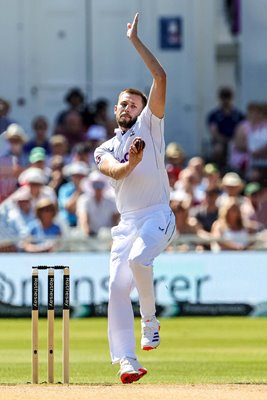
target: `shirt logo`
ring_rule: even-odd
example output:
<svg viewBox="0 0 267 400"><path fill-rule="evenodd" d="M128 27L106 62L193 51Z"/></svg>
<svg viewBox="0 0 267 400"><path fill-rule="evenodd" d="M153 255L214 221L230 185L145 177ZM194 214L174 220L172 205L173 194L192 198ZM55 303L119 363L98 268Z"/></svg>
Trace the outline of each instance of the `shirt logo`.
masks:
<svg viewBox="0 0 267 400"><path fill-rule="evenodd" d="M124 163L128 161L129 159L129 153L127 152L124 156L122 160L120 160L120 163Z"/></svg>

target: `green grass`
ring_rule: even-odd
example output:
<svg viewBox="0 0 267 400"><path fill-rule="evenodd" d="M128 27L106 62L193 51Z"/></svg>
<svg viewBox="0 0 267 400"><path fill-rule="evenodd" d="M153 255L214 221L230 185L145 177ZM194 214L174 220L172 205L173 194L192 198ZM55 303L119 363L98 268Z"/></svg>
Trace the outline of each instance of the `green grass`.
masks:
<svg viewBox="0 0 267 400"><path fill-rule="evenodd" d="M149 370L149 374L143 379L144 383L267 383L267 319L235 318L181 318L179 319L161 319L161 327L162 344L157 350L148 352L138 351L139 360ZM107 319L83 319L81 320L71 320L70 330L71 334L70 362L71 376L71 383L80 384L115 384L120 382L116 375L118 367L110 364L107 336ZM31 381L31 320L0 319L0 383L25 383ZM40 381L46 381L46 320L40 320ZM61 320L56 320L55 381L61 381ZM136 319L136 334L138 346L140 337L140 321Z"/></svg>

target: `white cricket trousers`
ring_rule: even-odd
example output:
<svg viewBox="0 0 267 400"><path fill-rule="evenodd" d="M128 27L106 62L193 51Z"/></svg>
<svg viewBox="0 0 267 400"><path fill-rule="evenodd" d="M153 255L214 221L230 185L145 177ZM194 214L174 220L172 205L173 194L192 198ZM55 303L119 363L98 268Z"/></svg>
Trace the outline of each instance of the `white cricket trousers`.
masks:
<svg viewBox="0 0 267 400"><path fill-rule="evenodd" d="M155 303L153 283L153 261L167 246L171 241L175 232L175 219L171 210L168 205L157 205L151 207L122 215L119 225L112 229L113 244L111 249L110 266L109 296L108 315L108 333L111 358L113 363L119 362L119 360L125 357L129 357L136 358L135 351L134 322L134 317L130 295L133 288L136 287L139 295L140 311L142 317L148 317L155 314Z"/></svg>

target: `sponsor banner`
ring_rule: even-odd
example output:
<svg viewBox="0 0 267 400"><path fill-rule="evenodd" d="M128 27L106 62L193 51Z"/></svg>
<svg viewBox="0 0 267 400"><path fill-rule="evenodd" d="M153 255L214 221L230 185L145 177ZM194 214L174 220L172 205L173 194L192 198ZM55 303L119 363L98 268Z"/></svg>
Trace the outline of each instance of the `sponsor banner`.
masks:
<svg viewBox="0 0 267 400"><path fill-rule="evenodd" d="M208 310L206 304L215 304L214 309L227 310L227 304L239 304L244 312L244 305L254 306L267 300L267 265L265 252L222 252L217 254L211 253L187 253L183 254L175 253L170 254L164 253L155 260L154 275L155 289L157 304L166 308L182 304L184 314L192 314L194 309L197 314L213 312ZM70 301L72 306L85 305L104 306L108 301L108 277L109 253L56 253L52 254L0 254L0 302L7 303L17 306L31 306L31 279L32 265L70 265L71 276L70 283ZM39 298L41 304L47 304L47 271L39 271L40 281L39 285L40 289ZM58 305L62 304L62 283L63 275L62 271L55 271L55 303ZM132 300L137 302L137 294L134 290ZM203 304L203 307L196 308L190 305Z"/></svg>

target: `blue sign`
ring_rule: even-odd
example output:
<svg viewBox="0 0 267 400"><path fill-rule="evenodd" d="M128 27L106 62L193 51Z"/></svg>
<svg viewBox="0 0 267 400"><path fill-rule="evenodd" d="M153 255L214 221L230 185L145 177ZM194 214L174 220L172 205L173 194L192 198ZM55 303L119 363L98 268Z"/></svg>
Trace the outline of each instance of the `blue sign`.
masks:
<svg viewBox="0 0 267 400"><path fill-rule="evenodd" d="M161 17L159 23L160 21L160 47L163 49L181 49L182 47L183 41L182 22L182 18L180 17Z"/></svg>

